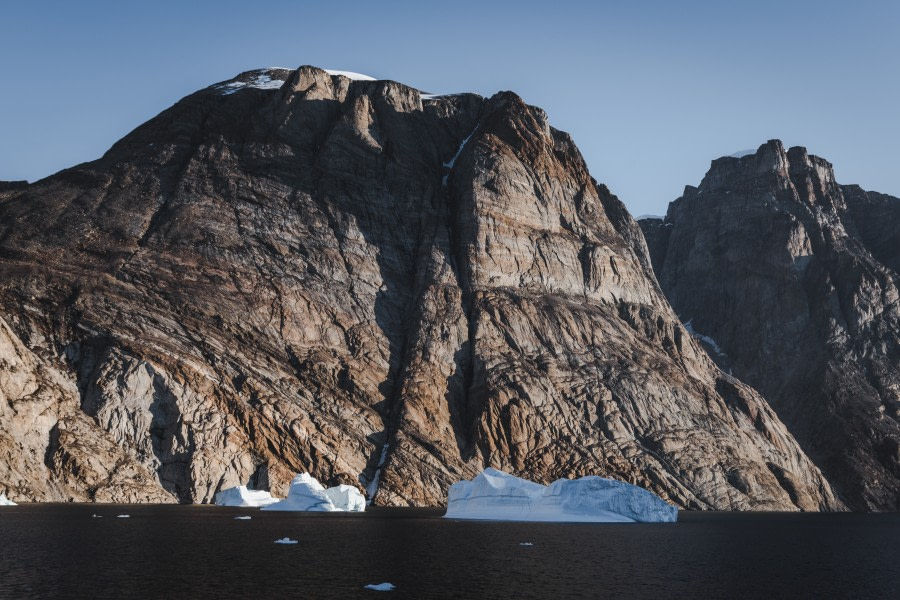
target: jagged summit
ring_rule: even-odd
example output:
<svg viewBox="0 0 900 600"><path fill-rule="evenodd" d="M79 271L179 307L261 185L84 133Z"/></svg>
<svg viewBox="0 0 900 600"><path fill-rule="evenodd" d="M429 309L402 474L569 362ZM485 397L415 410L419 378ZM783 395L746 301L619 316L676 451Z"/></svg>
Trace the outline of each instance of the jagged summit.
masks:
<svg viewBox="0 0 900 600"><path fill-rule="evenodd" d="M659 282L677 313L701 335L715 341L733 374L762 393L852 508L863 510L898 510L900 495L900 312L900 199L836 183L831 163L796 146L786 150L779 140L771 140L747 157L716 159L698 187L687 186L683 196L670 204L664 221L641 220Z"/></svg>

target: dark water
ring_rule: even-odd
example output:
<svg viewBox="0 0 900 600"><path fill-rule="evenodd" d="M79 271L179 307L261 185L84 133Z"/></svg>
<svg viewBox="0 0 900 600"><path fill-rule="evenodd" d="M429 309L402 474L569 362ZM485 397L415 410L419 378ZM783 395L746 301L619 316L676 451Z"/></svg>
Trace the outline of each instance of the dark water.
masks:
<svg viewBox="0 0 900 600"><path fill-rule="evenodd" d="M456 522L440 519L441 511L413 509L375 509L361 515L262 513L256 510L193 506L30 505L0 509L0 598L345 598L787 598L900 598L900 514L815 514L681 513L678 524L571 524ZM390 582L398 587L394 592L367 591L363 585ZM300 543L296 545L277 545L272 542L287 535ZM242 513L253 517L248 521L233 520Z"/></svg>

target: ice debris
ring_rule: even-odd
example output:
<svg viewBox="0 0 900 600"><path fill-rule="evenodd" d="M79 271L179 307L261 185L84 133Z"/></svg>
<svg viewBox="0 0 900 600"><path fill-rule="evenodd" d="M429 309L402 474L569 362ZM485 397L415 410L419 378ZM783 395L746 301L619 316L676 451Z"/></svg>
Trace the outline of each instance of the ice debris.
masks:
<svg viewBox="0 0 900 600"><path fill-rule="evenodd" d="M276 503L263 506L261 510L290 511L335 512L342 511L361 512L365 510L365 500L362 494L354 486L341 485L327 489L308 473L296 475L291 483L287 498Z"/></svg>
<svg viewBox="0 0 900 600"><path fill-rule="evenodd" d="M6 495L5 493L0 493L0 506L16 506L17 504L9 499Z"/></svg>
<svg viewBox="0 0 900 600"><path fill-rule="evenodd" d="M102 518L102 515L92 514L92 518Z"/></svg>
<svg viewBox="0 0 900 600"><path fill-rule="evenodd" d="M245 486L237 486L220 491L215 496L215 504L221 506L246 507L260 507L279 502L280 499L272 497L268 491L254 490L249 489Z"/></svg>
<svg viewBox="0 0 900 600"><path fill-rule="evenodd" d="M522 542L518 544L521 546L532 546L535 544L528 542Z"/></svg>
<svg viewBox="0 0 900 600"><path fill-rule="evenodd" d="M274 543L279 544L297 544L298 542L297 540L293 540L288 537L284 537L275 541Z"/></svg>
<svg viewBox="0 0 900 600"><path fill-rule="evenodd" d="M233 519L235 520L249 520L252 518L249 516L238 516Z"/></svg>
<svg viewBox="0 0 900 600"><path fill-rule="evenodd" d="M126 514L121 514L116 517L118 518L130 518L130 515Z"/></svg>
<svg viewBox="0 0 900 600"><path fill-rule="evenodd" d="M380 584L369 584L364 586L365 590L366 589L377 591L393 591L397 587L390 583L385 582Z"/></svg>
<svg viewBox="0 0 900 600"><path fill-rule="evenodd" d="M466 480L453 484L450 489L446 518L521 521L600 522L676 522L677 509L649 491L627 483L590 475L576 480L560 479L547 486L516 477L489 467L471 481Z"/></svg>

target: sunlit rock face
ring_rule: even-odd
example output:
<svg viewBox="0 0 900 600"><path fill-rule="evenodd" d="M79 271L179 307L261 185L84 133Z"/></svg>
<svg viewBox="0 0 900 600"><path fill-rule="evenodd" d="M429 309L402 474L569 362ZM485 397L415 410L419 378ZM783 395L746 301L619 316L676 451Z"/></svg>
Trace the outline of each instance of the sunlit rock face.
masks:
<svg viewBox="0 0 900 600"><path fill-rule="evenodd" d="M745 157L717 159L698 188L687 186L683 197L671 203L665 219L641 220L658 278L670 302L722 367L760 392L850 507L859 510L898 510L900 499L900 306L898 299L900 259L900 199L836 183L831 164L798 148L785 149L779 141L771 141Z"/></svg>
<svg viewBox="0 0 900 600"><path fill-rule="evenodd" d="M375 505L443 505L449 485L491 466L541 482L595 473L640 485L681 508L812 510L840 508L828 484L765 402L752 390L721 372L681 325L655 283L641 230L616 197L592 179L570 136L551 127L545 114L512 93L427 97L402 84L333 74L313 67L253 71L189 95L115 144L100 160L75 167L36 183L0 191L0 317L6 402L0 402L0 485L30 499L211 502L220 490L242 485L284 497L294 473L307 471L330 488L341 484L366 489Z"/></svg>

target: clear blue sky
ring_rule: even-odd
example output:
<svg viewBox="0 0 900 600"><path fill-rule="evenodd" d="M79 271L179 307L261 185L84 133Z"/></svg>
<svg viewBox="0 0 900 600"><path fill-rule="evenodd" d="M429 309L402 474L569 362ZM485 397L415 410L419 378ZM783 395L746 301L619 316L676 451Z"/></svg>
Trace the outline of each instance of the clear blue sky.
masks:
<svg viewBox="0 0 900 600"><path fill-rule="evenodd" d="M658 213L689 184L697 184L713 158L756 146L775 137L833 161L839 181L900 196L900 2L890 1L624 1L568 2L563 0L503 2L452 0L440 2L279 2L251 1L53 2L34 0L0 4L0 179L38 179L68 166L99 157L115 140L192 91L254 67L310 64L397 80L433 92L473 91L488 96L499 90L512 90L549 113L552 125L572 133L596 178L617 193L634 214Z"/></svg>

